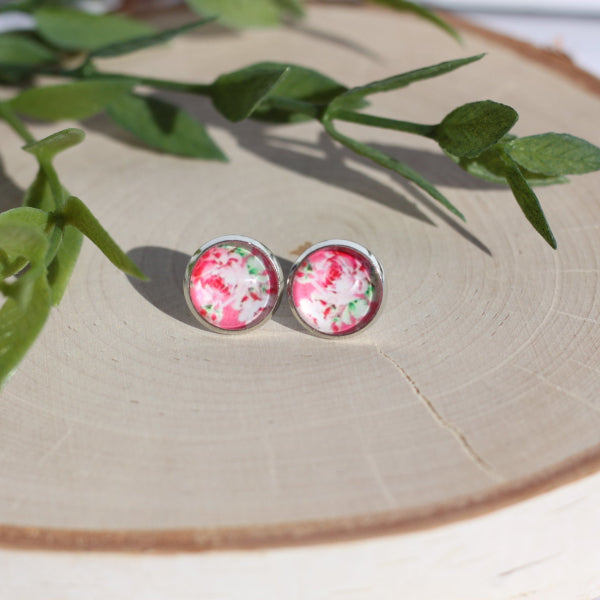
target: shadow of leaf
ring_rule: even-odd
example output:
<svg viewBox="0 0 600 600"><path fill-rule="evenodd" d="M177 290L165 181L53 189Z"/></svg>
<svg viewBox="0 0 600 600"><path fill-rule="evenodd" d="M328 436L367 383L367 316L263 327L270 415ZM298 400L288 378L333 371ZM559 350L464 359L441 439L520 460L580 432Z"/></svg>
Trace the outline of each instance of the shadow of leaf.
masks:
<svg viewBox="0 0 600 600"><path fill-rule="evenodd" d="M18 187L7 174L4 167L4 163L0 158L0 211L8 210L20 206L24 197L25 191Z"/></svg>
<svg viewBox="0 0 600 600"><path fill-rule="evenodd" d="M448 215L417 188L394 173L382 171L368 160L333 142L325 132L321 133L315 143L309 143L293 137L293 126L285 126L286 135L280 135L285 127L249 120L234 124L221 117L206 98L174 93L165 93L156 95L175 103L209 126L227 131L241 147L275 165L364 197L422 222L435 226L434 222L420 207L424 207L450 226L467 241L488 254L489 249L463 226ZM477 179L465 172L439 151L431 151L401 146L372 145L377 148L389 153L420 172L433 183L444 186L471 189L500 189L496 184ZM128 143L132 140L131 136L120 131L105 116L101 115L86 121L86 127ZM361 163L389 176L389 184L356 167L356 163ZM134 141L135 146L146 147Z"/></svg>
<svg viewBox="0 0 600 600"><path fill-rule="evenodd" d="M415 204L391 186L384 183L353 167L346 160L354 155L337 145L325 134L320 136L318 142L307 147L302 147L303 143L293 139L270 135L272 131L277 130L274 126L252 121L245 121L234 125L216 115L207 105L205 99L193 99L199 104L204 104L204 110L198 110L197 106L190 105L189 98L185 104L178 104L209 126L226 130L235 137L240 147L273 164L303 175L363 196L428 224L435 225ZM86 120L84 127L125 143L153 152L128 133L115 126L104 114Z"/></svg>
<svg viewBox="0 0 600 600"><path fill-rule="evenodd" d="M153 97L146 97L148 107L152 115L154 121L157 125L165 134L169 134L173 131L178 112L176 106L170 105L155 101Z"/></svg>
<svg viewBox="0 0 600 600"><path fill-rule="evenodd" d="M354 40L337 35L329 31L308 25L307 23L301 21L299 22L292 22L286 26L292 32L298 33L321 42L325 42L356 53L370 59L374 62L381 62L382 57L366 46L358 43Z"/></svg>

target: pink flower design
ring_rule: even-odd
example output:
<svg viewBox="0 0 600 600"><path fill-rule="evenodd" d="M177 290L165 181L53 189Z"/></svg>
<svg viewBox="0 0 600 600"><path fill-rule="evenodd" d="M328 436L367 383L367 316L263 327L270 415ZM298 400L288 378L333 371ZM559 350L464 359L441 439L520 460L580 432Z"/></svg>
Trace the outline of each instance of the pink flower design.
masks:
<svg viewBox="0 0 600 600"><path fill-rule="evenodd" d="M372 318L374 288L369 263L355 253L341 248L324 248L314 252L303 261L296 272L292 286L292 297L298 313L305 322L322 333L333 334L348 332L358 328L365 318Z"/></svg>
<svg viewBox="0 0 600 600"><path fill-rule="evenodd" d="M241 329L256 321L272 301L272 295L276 294L275 275L269 272L262 257L248 249L228 242L208 248L198 259L192 271L190 281L190 298L198 313L208 322L223 329L232 330Z"/></svg>

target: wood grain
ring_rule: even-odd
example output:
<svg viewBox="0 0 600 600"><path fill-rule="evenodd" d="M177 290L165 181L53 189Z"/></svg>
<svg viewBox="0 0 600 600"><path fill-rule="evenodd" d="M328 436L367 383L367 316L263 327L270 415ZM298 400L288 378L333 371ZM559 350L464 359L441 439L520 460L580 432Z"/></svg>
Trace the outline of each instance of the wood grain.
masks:
<svg viewBox="0 0 600 600"><path fill-rule="evenodd" d="M349 125L344 129L394 154L431 178L468 217L463 225L402 180L372 167L331 142L315 123L279 128L250 122L231 126L203 100L171 96L204 121L232 160L228 165L166 157L139 147L101 116L83 123L89 137L80 150L60 157L58 167L68 188L85 200L112 234L153 280L147 285L128 280L87 243L65 299L27 359L2 392L0 418L0 543L14 548L199 550L284 545L395 533L480 514L590 473L600 466L600 353L598 175L575 177L570 185L539 189L539 195L559 243L555 253L532 231L508 190L475 180L452 164L428 141ZM440 79L374 98L374 113L422 122L436 122L458 104L490 97L520 111L519 135L562 130L600 144L599 99L554 73L472 33L461 48L427 24L381 11L315 7L303 27L229 35L192 35L172 43L169 51L151 50L107 62L111 70L204 81L254 61L272 59L312 65L347 84L358 84L443 60L488 51L486 59ZM332 342L314 338L299 329L285 304L262 330L232 338L203 331L187 311L180 287L186 259L203 241L230 232L251 235L269 246L288 268L302 245L330 238L350 238L370 248L382 261L389 283L387 303L376 325L356 338ZM1 207L16 205L35 168L14 137L6 133L0 143L6 177L0 184ZM55 127L37 125L36 135L50 133Z"/></svg>

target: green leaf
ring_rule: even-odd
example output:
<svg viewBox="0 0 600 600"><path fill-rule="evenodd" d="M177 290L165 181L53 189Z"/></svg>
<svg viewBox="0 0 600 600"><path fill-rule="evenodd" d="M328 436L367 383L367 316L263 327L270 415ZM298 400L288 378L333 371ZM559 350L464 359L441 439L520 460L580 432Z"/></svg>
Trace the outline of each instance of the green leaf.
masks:
<svg viewBox="0 0 600 600"><path fill-rule="evenodd" d="M291 16L299 18L303 17L305 13L303 2L300 0L275 0L275 3L279 6L281 11L285 13L289 13Z"/></svg>
<svg viewBox="0 0 600 600"><path fill-rule="evenodd" d="M21 310L25 309L33 292L33 287L35 280L32 276L39 277L40 273L39 269L34 273L31 271L27 271L27 273L19 277L17 281L13 283L8 283L5 281L0 281L0 293L6 297L11 299L16 302L16 303Z"/></svg>
<svg viewBox="0 0 600 600"><path fill-rule="evenodd" d="M52 303L57 306L62 298L80 252L83 236L79 230L73 227L66 227L63 232L57 252L47 267L47 275L52 293ZM28 189L23 203L27 206L35 207L47 212L55 210L54 198L45 172L40 167L34 181ZM65 198L70 194L64 189Z"/></svg>
<svg viewBox="0 0 600 600"><path fill-rule="evenodd" d="M83 130L75 128L68 128L53 134L41 140L23 146L23 150L35 155L38 159L51 161L55 155L82 142L86 136Z"/></svg>
<svg viewBox="0 0 600 600"><path fill-rule="evenodd" d="M259 105L252 114L252 118L265 121L285 123L298 122L307 120L312 117L303 114L290 111L283 110L273 105L272 98L282 98L302 101L320 105L325 105L341 94L345 93L348 88L327 76L312 69L293 64L288 64L268 62L254 64L252 68L281 69L288 69L286 74L271 90L269 94ZM366 103L360 98L354 105L355 108L363 108Z"/></svg>
<svg viewBox="0 0 600 600"><path fill-rule="evenodd" d="M220 23L235 28L252 27L275 26L279 24L282 12L282 8L277 0L186 0L187 4L196 12L205 16L217 16Z"/></svg>
<svg viewBox="0 0 600 600"><path fill-rule="evenodd" d="M13 259L5 265L0 274L5 277L18 273L30 262L42 267L48 262L48 275L50 284L54 288L55 280L60 287L64 281L64 286L57 292L59 301L78 255L81 240L79 238L79 247L71 233L64 235L60 227L51 227L53 217L46 212L32 207L19 207L0 214L0 226L16 225L33 228L43 235L46 241L44 258L34 257L33 259L28 255L16 256L6 256ZM42 181L41 186L46 188L43 193L44 197L42 203L54 206L51 191L41 168L35 182ZM70 270L64 271L67 266Z"/></svg>
<svg viewBox="0 0 600 600"><path fill-rule="evenodd" d="M143 280L147 280L147 278L132 261L121 249L101 225L91 212L82 201L72 196L68 198L61 216L63 217L65 224L76 228L93 242L105 255L114 265L127 274Z"/></svg>
<svg viewBox="0 0 600 600"><path fill-rule="evenodd" d="M9 101L13 109L27 116L50 121L65 119L80 120L91 116L103 110L120 96L126 94L134 85L135 81L111 80L104 80L100 81L81 81L65 84L27 89Z"/></svg>
<svg viewBox="0 0 600 600"><path fill-rule="evenodd" d="M19 363L40 332L48 316L50 309L50 289L45 276L42 272L32 283L32 287L27 303L24 307L20 307L14 299L8 298L0 309L0 384L4 383Z"/></svg>
<svg viewBox="0 0 600 600"><path fill-rule="evenodd" d="M548 243L554 249L556 250L557 244L537 197L528 184L519 167L509 155L505 151L501 151L501 156L506 168L506 178L518 203L526 217L536 230Z"/></svg>
<svg viewBox="0 0 600 600"><path fill-rule="evenodd" d="M457 31L441 18L433 12L419 4L405 0L370 0L371 2L393 8L398 10L411 12L436 25L448 33L458 41L461 40L460 36Z"/></svg>
<svg viewBox="0 0 600 600"><path fill-rule="evenodd" d="M40 231L44 231L48 224L49 220L49 215L44 211L36 208L25 206L19 207L7 210L0 213L0 226L9 226L18 225L36 229ZM4 239L0 238L0 245L6 249L4 245Z"/></svg>
<svg viewBox="0 0 600 600"><path fill-rule="evenodd" d="M518 119L518 113L509 106L488 100L469 103L459 107L449 113L435 129L434 137L445 151L457 156L471 158L475 157L500 140L512 127Z"/></svg>
<svg viewBox="0 0 600 600"><path fill-rule="evenodd" d="M15 264L20 256L26 260L25 264L29 263L31 268L14 283L10 284L2 282L0 286L0 290L6 297L11 298L21 307L25 306L29 300L34 280L46 271L44 260L48 245L46 237L38 227L29 223L29 219L26 217L21 219L17 218L8 219L4 218L0 223L0 247L3 252L2 279L8 277L24 267L21 262L19 269L15 269ZM28 212L36 209L23 209Z"/></svg>
<svg viewBox="0 0 600 600"><path fill-rule="evenodd" d="M98 48L90 53L90 57L96 57L103 58L120 56L156 45L165 43L178 36L200 26L214 21L216 17L210 17L184 24L184 25L155 33L141 36L114 43Z"/></svg>
<svg viewBox="0 0 600 600"><path fill-rule="evenodd" d="M46 216L46 222L48 218L48 213L52 212L55 208L55 204L53 196L44 171L40 166L33 182L26 191L23 201L23 207L28 208L40 209ZM21 259L21 263L17 262L14 266L13 274L22 269L27 263L27 259Z"/></svg>
<svg viewBox="0 0 600 600"><path fill-rule="evenodd" d="M47 277L51 288L53 305L58 305L63 296L80 253L83 239L83 234L77 229L73 227L66 227L63 232L62 236L62 240L57 252L53 259L47 267Z"/></svg>
<svg viewBox="0 0 600 600"><path fill-rule="evenodd" d="M38 208L52 215L52 224L57 226L50 230L49 241L49 248L46 257L47 264L52 260L60 246L63 230L61 223L57 223L53 213L58 209L62 208L64 204L64 198L68 197L68 192L61 183L51 163L51 159L44 159L42 151L42 156L38 158L40 167L34 181L27 190L23 203L27 207Z"/></svg>
<svg viewBox="0 0 600 600"><path fill-rule="evenodd" d="M45 7L33 12L37 22L37 31L47 41L64 50L93 50L130 39L152 34L156 31L147 24L128 18L116 15L94 15L67 8L51 7Z"/></svg>
<svg viewBox="0 0 600 600"><path fill-rule="evenodd" d="M42 213L38 219L30 214L14 211L34 211L35 209L14 208L0 214L0 248L2 252L2 265L0 269L0 276L4 279L19 272L29 263L42 265L48 245L43 229L48 221L47 213Z"/></svg>
<svg viewBox="0 0 600 600"><path fill-rule="evenodd" d="M178 107L174 105L154 97L141 96L132 94L123 96L108 107L108 114L117 124L134 134L150 146L164 152L182 156L224 161L226 157L209 135L204 126L189 114Z"/></svg>
<svg viewBox="0 0 600 600"><path fill-rule="evenodd" d="M11 12L15 11L28 12L45 4L54 3L66 3L75 1L77 0L20 0L10 1L3 0L0 4L0 13Z"/></svg>
<svg viewBox="0 0 600 600"><path fill-rule="evenodd" d="M465 221L464 215L432 184L420 174L407 165L385 153L355 140L344 135L335 129L330 118L326 115L323 119L322 122L327 132L335 139L356 153L370 159L374 162L399 174L411 181L425 191L454 214Z"/></svg>
<svg viewBox="0 0 600 600"><path fill-rule="evenodd" d="M35 71L34 66L20 66L0 64L0 84L7 85L13 85L22 84L31 79Z"/></svg>
<svg viewBox="0 0 600 600"><path fill-rule="evenodd" d="M506 185L508 184L505 174L505 166L500 154L500 148L505 144L499 143L486 150L478 156L473 158L458 157L446 151L446 154L463 169L474 176L495 183ZM557 177L553 176L548 176L531 172L521 167L521 172L526 179L529 185L535 186L568 183L568 178L561 176Z"/></svg>
<svg viewBox="0 0 600 600"><path fill-rule="evenodd" d="M259 63L234 72L222 75L215 80L211 87L210 93L214 105L221 114L231 121L240 121L250 116L262 102L283 79L289 71L289 66L272 63Z"/></svg>
<svg viewBox="0 0 600 600"><path fill-rule="evenodd" d="M11 263L10 258L0 247L0 278L4 278L11 275L16 271L11 271Z"/></svg>
<svg viewBox="0 0 600 600"><path fill-rule="evenodd" d="M287 70L285 77L279 80L272 91L273 95L321 104L325 104L329 102L340 94L345 92L348 88L329 77L317 71L299 65L280 63L265 62L259 63L254 67Z"/></svg>
<svg viewBox="0 0 600 600"><path fill-rule="evenodd" d="M515 139L507 144L507 151L513 160L523 167L534 172L550 176L556 176L570 174L581 174L600 170L600 149L587 141L569 134L547 133Z"/></svg>
<svg viewBox="0 0 600 600"><path fill-rule="evenodd" d="M32 38L23 35L7 33L0 35L0 63L6 65L17 66L21 65L30 66L37 66L53 62L57 59L56 55L46 47Z"/></svg>
<svg viewBox="0 0 600 600"><path fill-rule="evenodd" d="M442 75L448 73L468 64L480 60L486 54L481 54L465 58L448 61L411 71L373 82L367 84L362 86L353 88L338 97L331 103L330 112L339 107L349 108L346 103L349 99L363 98L368 95L398 89L409 85L415 82L424 80Z"/></svg>
<svg viewBox="0 0 600 600"><path fill-rule="evenodd" d="M21 11L25 9L29 6L34 2L38 2L41 0L17 0L13 2L9 1L5 1L0 4L0 13L10 12L15 11Z"/></svg>

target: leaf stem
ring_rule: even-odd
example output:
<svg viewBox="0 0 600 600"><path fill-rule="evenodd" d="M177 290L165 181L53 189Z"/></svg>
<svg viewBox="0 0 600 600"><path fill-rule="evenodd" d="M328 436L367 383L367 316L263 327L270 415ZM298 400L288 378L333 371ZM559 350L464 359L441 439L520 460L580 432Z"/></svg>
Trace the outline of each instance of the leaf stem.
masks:
<svg viewBox="0 0 600 600"><path fill-rule="evenodd" d="M65 205L64 191L55 168L50 160L38 157L38 159L40 166L45 172L54 200L56 210L61 211Z"/></svg>
<svg viewBox="0 0 600 600"><path fill-rule="evenodd" d="M12 109L8 102L0 102L0 117L4 119L9 126L17 133L26 144L31 144L37 141L35 137L31 134L23 122ZM50 160L41 159L38 155L37 159L40 167L46 174L54 200L56 210L59 211L64 207L64 194L63 189L57 174ZM49 245L46 257L46 264L50 263L58 250L62 236L62 228L54 225L49 233Z"/></svg>
<svg viewBox="0 0 600 600"><path fill-rule="evenodd" d="M172 81L145 77L138 80L141 84L166 90L185 92L201 95L210 95L212 86L210 84L192 83Z"/></svg>
<svg viewBox="0 0 600 600"><path fill-rule="evenodd" d="M50 265L56 256L61 245L63 234L63 229L55 224L49 234L48 241L48 249L45 258L45 264L47 268Z"/></svg>
<svg viewBox="0 0 600 600"><path fill-rule="evenodd" d="M210 84L194 83L173 81L155 78L100 71L96 70L93 66L90 68L91 63L86 63L76 69L66 70L56 70L48 69L44 74L73 78L77 79L96 80L108 79L115 80L136 81L138 84L165 90L176 91L196 94L201 95L210 95L212 87Z"/></svg>
<svg viewBox="0 0 600 600"><path fill-rule="evenodd" d="M429 194L454 214L464 221L466 220L463 214L455 207L450 202L439 190L419 173L407 165L401 162L389 155L375 148L357 141L339 132L335 127L331 116L326 113L321 120L321 122L326 131L331 137L357 154L365 157L378 164L399 174L414 183Z"/></svg>
<svg viewBox="0 0 600 600"><path fill-rule="evenodd" d="M331 118L363 125L383 128L410 133L434 139L435 135L436 125L429 125L397 120L346 110L336 110L333 114Z"/></svg>
<svg viewBox="0 0 600 600"><path fill-rule="evenodd" d="M50 159L45 159L37 155L38 163L47 176L54 200L56 209L60 211L64 205L64 192L56 171ZM0 102L0 115L15 132L28 144L32 144L37 141L27 128L23 122L12 109L8 102Z"/></svg>
<svg viewBox="0 0 600 600"><path fill-rule="evenodd" d="M147 77L134 77L140 84L160 89L174 91L190 93L201 95L210 95L211 88L210 84L180 82L160 79ZM114 78L132 79L131 76L113 73L98 72L91 77L93 79L97 78L102 79L116 79Z"/></svg>
<svg viewBox="0 0 600 600"><path fill-rule="evenodd" d="M24 141L28 144L30 143L34 143L36 140L28 130L23 122L12 109L8 102L0 102L0 115L6 122L21 138Z"/></svg>

